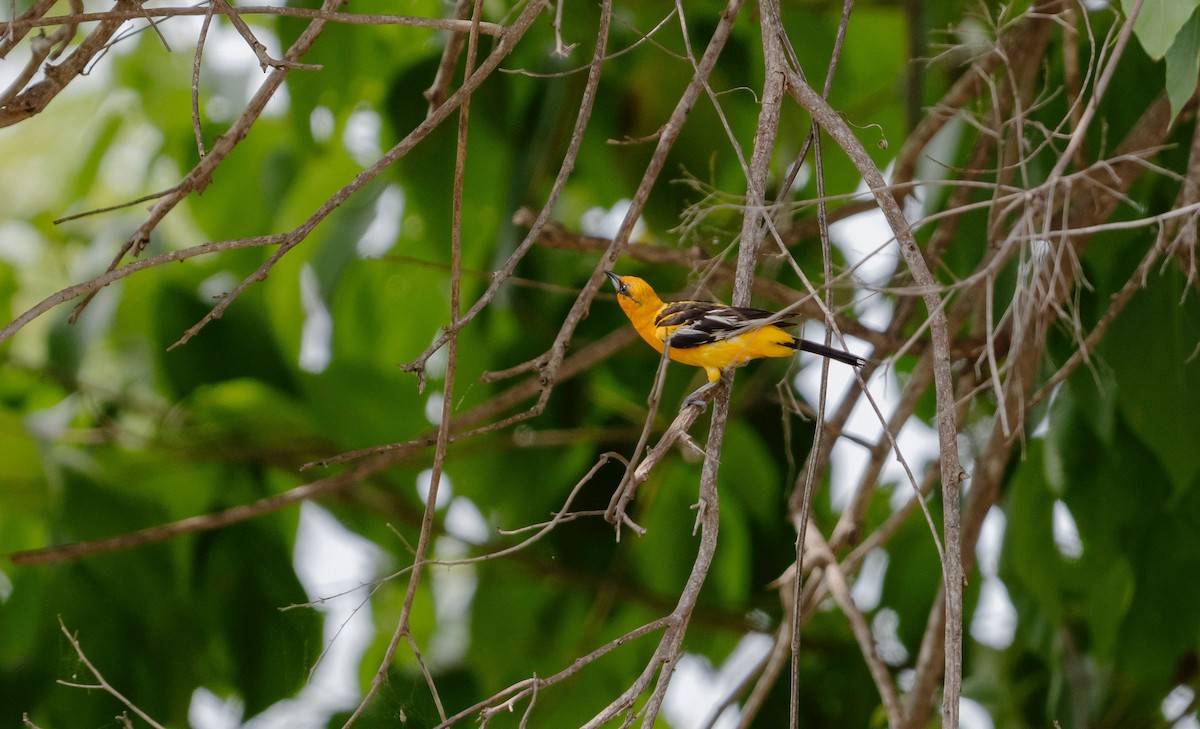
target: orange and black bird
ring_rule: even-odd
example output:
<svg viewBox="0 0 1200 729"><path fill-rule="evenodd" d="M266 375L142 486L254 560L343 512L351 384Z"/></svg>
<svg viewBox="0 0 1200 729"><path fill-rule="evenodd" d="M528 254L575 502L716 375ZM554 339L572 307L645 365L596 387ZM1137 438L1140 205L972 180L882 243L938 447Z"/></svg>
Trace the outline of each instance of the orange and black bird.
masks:
<svg viewBox="0 0 1200 729"><path fill-rule="evenodd" d="M664 303L648 282L636 276L622 276L611 271L605 271L617 291L619 305L642 338L660 353L667 349L667 356L674 361L705 369L709 382L685 398L683 407L705 403L701 396L718 382L723 371L735 368L755 359L767 357L790 357L798 350L820 355L855 367L863 366L867 360L850 353L797 337L783 328L798 324L797 318L760 309L727 306L717 303L689 300Z"/></svg>

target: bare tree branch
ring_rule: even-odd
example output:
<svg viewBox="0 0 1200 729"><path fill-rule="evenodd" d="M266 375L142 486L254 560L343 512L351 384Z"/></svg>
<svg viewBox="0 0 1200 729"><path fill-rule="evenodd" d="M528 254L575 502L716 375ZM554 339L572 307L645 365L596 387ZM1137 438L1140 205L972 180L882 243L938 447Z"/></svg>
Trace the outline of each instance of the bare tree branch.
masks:
<svg viewBox="0 0 1200 729"><path fill-rule="evenodd" d="M57 680L58 684L69 687L85 689L99 689L111 695L139 717L156 729L164 729L164 727L150 716L144 712L107 681L93 663L89 660L76 636L69 631L60 615L59 622L61 631L71 644L79 660L88 670L96 680L96 684L83 684L69 681Z"/></svg>

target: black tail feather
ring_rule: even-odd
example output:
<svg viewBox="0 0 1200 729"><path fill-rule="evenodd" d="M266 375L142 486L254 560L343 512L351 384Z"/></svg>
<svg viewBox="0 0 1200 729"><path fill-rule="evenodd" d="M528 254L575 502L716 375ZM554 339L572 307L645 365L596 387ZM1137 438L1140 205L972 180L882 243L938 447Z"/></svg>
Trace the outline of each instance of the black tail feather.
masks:
<svg viewBox="0 0 1200 729"><path fill-rule="evenodd" d="M794 348L838 361L854 367L859 367L866 364L867 360L847 352L818 343L802 339L795 339L791 345Z"/></svg>

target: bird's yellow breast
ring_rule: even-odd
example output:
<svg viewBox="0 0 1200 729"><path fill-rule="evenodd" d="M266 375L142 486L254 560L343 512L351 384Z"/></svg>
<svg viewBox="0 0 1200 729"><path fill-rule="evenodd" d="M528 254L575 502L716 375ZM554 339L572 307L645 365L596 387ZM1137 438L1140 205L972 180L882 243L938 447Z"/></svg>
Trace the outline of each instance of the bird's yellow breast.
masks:
<svg viewBox="0 0 1200 729"><path fill-rule="evenodd" d="M740 366L754 359L766 357L789 357L795 354L795 349L786 345L794 340L791 334L776 326L769 325L725 339L690 348L672 348L669 352L670 359L687 365L705 368L710 380L714 381L719 378L721 370ZM660 353L663 348L662 343L679 327L659 327L654 330L657 342L645 337Z"/></svg>

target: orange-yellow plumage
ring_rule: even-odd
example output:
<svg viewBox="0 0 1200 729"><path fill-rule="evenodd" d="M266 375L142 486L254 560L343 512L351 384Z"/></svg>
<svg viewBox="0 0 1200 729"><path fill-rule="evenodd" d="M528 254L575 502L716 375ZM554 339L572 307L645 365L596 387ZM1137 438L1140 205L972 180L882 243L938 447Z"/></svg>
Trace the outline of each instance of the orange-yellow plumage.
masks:
<svg viewBox="0 0 1200 729"><path fill-rule="evenodd" d="M618 303L641 337L661 354L669 342L668 356L671 360L705 369L710 384L689 397L684 406L698 401L697 395L719 380L723 370L735 368L757 358L792 356L798 350L808 351L858 367L866 361L854 355L813 342L797 338L782 328L795 322L764 310L726 306L709 302L692 301L664 302L649 284L641 278L606 272L618 291Z"/></svg>

